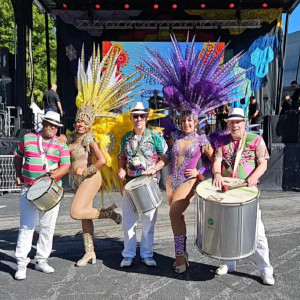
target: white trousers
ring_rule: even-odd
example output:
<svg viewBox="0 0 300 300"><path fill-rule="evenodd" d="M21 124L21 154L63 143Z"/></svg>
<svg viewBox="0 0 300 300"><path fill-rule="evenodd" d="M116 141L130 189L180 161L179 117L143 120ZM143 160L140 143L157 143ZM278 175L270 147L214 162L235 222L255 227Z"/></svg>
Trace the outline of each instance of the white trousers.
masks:
<svg viewBox="0 0 300 300"><path fill-rule="evenodd" d="M125 192L124 191L122 202L123 223L124 235L124 249L122 253L122 257L127 257L134 258L136 255L136 245L137 247L136 231L137 223L139 219L139 215L133 209L132 205ZM140 250L140 254L141 258L153 257L153 250L152 250L154 235L154 227L156 222L157 216L157 208L150 211L142 214L141 213L142 229L142 233Z"/></svg>
<svg viewBox="0 0 300 300"><path fill-rule="evenodd" d="M258 217L258 229L257 227L258 232L256 248L255 252L255 256L258 269L259 270L261 274L273 274L273 268L270 263L269 258L269 250L267 238L266 238L264 226L261 219L261 211L259 208ZM223 263L227 264L229 268L235 268L236 266L236 261L224 261L221 263Z"/></svg>
<svg viewBox="0 0 300 300"><path fill-rule="evenodd" d="M20 227L18 236L16 249L15 256L17 260L17 264L25 266L30 262L30 258L28 256L32 246L33 235L37 221L39 220L39 238L37 243L37 247L36 254L35 258L37 262L42 262L47 260L52 250L53 241L53 237L60 204L57 205L52 209L46 212L42 212L38 210L35 206L26 199L28 188L23 186L21 190L20 201Z"/></svg>

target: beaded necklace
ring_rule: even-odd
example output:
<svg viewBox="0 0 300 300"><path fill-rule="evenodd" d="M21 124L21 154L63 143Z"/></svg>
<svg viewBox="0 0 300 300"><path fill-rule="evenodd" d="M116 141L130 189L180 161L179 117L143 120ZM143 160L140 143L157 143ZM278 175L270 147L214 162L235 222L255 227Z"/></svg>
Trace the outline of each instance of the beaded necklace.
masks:
<svg viewBox="0 0 300 300"><path fill-rule="evenodd" d="M195 131L194 132L186 134L184 132L182 139L187 140L191 140L197 137L198 135Z"/></svg>

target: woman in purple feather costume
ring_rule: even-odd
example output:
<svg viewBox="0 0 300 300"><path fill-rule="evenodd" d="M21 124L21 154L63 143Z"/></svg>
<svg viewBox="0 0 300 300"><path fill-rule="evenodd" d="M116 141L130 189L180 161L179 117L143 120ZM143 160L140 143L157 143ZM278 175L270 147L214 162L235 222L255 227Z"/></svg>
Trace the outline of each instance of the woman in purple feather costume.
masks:
<svg viewBox="0 0 300 300"><path fill-rule="evenodd" d="M198 183L198 175L201 174L201 170L197 170L196 166L203 152L212 161L213 150L209 142L204 134L198 135L196 130L198 123L198 117L189 109L181 111L181 122L183 132L174 136L172 151L172 156L170 170L170 174L167 180L166 185L167 195L170 207L170 212L169 212L172 228L174 235L175 250L176 260L174 264L174 269L176 273L183 273L188 265L188 255L186 249L186 226L184 213L194 198L195 190Z"/></svg>
<svg viewBox="0 0 300 300"><path fill-rule="evenodd" d="M213 152L205 135L198 135L195 130L198 122L198 116L225 104L230 103L240 98L237 89L243 81L242 76L246 71L234 75L234 67L242 56L241 52L222 65L222 58L226 47L216 54L217 42L212 50L208 51L208 45L201 51L195 52L194 37L190 45L188 36L184 53L182 53L179 45L174 35L170 35L174 47L166 59L156 50L148 49L150 59L143 59L150 69L142 65L136 66L139 71L148 75L164 86L163 91L164 97L171 110L176 110L181 113L181 117L183 133L176 137L172 150L172 157L170 175L167 180L167 193L170 205L170 216L174 237L176 260L174 266L177 273L185 272L188 262L186 247L186 228L184 220L184 213L193 198L198 174L196 166L201 154L205 153L210 159Z"/></svg>

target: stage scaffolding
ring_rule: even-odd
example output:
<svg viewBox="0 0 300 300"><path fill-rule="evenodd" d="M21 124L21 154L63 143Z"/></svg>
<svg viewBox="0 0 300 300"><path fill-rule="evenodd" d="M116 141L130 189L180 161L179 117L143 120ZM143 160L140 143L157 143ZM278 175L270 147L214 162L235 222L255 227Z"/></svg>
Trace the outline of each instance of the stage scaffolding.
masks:
<svg viewBox="0 0 300 300"><path fill-rule="evenodd" d="M106 29L112 30L119 29L117 30L140 29L146 30L159 29L220 29L241 28L253 29L261 27L261 19L245 19L243 20L92 20L76 20L76 27L80 29Z"/></svg>

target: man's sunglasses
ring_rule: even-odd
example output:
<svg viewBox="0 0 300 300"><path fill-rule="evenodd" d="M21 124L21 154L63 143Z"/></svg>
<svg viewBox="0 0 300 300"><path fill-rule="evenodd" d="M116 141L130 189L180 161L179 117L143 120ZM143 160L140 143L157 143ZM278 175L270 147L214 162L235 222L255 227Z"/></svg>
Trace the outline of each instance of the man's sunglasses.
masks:
<svg viewBox="0 0 300 300"><path fill-rule="evenodd" d="M136 119L138 119L140 116L141 119L145 119L146 117L146 115L142 114L133 114L133 118Z"/></svg>

